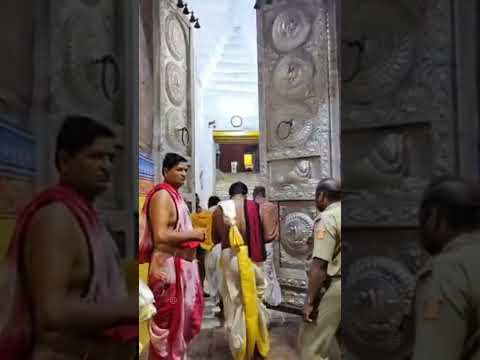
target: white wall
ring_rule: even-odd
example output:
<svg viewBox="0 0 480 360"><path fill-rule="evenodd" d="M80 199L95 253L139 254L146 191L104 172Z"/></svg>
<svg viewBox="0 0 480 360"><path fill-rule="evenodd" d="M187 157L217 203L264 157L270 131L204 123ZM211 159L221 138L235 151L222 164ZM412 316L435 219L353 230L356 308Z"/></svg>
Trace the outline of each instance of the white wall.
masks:
<svg viewBox="0 0 480 360"><path fill-rule="evenodd" d="M253 8L254 1L246 0L189 0L189 7L200 19L201 29L194 29L194 41L197 75L196 88L195 150L196 182L197 193L200 197L202 206L206 206L208 197L215 193L215 178L216 174L215 159L215 145L213 141L213 128L208 128L208 122L216 121L216 130L258 130L259 126L258 117L258 91L256 29L256 14ZM240 115L244 120L243 126L239 128L233 128L230 123L230 118L234 115Z"/></svg>

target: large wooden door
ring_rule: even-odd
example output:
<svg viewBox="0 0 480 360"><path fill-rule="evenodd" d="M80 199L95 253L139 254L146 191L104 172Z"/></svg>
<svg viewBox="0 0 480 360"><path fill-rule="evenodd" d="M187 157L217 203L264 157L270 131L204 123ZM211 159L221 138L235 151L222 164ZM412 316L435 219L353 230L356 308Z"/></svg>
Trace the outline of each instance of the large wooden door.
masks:
<svg viewBox="0 0 480 360"><path fill-rule="evenodd" d="M176 3L168 0L161 0L154 3L154 138L154 156L157 180L161 180L161 167L163 159L166 153L175 152L187 158L192 166L190 172L187 184L181 190L187 201L194 193L194 168L193 149L194 129L193 125L194 107L192 81L193 74L192 67L192 29L188 19L176 5Z"/></svg>
<svg viewBox="0 0 480 360"><path fill-rule="evenodd" d="M261 171L267 179L267 191L269 199L278 203L281 221L280 243L277 250L277 260L278 274L283 294L284 306L300 309L303 305L307 282L305 269L311 257L313 220L316 215L314 200L315 187L321 178L340 175L339 139L339 95L335 0L290 0L277 2L262 7L257 16L258 39L261 152Z"/></svg>

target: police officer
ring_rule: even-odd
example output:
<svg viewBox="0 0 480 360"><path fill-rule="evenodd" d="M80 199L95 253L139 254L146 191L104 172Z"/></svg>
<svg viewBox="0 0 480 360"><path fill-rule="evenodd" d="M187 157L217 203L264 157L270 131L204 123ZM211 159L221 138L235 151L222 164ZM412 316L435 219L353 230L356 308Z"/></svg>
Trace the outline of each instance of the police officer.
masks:
<svg viewBox="0 0 480 360"><path fill-rule="evenodd" d="M341 317L341 187L340 182L334 179L329 178L323 180L318 184L315 196L317 209L322 213L315 219L312 261L308 276L308 291L303 311L304 321L300 330L298 347L302 360L340 359L340 352L336 337ZM326 291L320 301L320 296L322 289Z"/></svg>
<svg viewBox="0 0 480 360"><path fill-rule="evenodd" d="M426 191L421 204L420 213L421 241L423 246L432 256L418 276L415 306L416 329L413 360L465 360L480 359L480 263L480 192L477 186L458 178L445 178L432 183Z"/></svg>

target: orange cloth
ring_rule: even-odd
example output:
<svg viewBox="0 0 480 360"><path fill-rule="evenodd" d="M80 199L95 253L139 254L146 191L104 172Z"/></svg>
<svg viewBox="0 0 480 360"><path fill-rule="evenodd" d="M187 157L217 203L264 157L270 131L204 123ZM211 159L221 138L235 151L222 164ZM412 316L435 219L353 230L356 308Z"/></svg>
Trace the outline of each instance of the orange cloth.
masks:
<svg viewBox="0 0 480 360"><path fill-rule="evenodd" d="M212 218L213 212L207 211L197 213L193 213L191 216L192 224L194 228L200 228L206 230L206 237L205 241L200 244L201 248L207 251L210 251L214 245L212 237Z"/></svg>

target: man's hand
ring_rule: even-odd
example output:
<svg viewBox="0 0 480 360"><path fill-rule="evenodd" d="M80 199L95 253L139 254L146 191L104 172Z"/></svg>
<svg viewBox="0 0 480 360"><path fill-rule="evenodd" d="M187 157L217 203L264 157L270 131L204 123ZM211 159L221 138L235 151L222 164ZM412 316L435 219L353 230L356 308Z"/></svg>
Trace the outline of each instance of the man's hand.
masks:
<svg viewBox="0 0 480 360"><path fill-rule="evenodd" d="M310 269L308 273L308 283L307 296L303 312L305 322L316 322L317 308L319 304L317 300L320 292L322 288L327 277L326 272L327 267L328 263L325 261L317 258L313 258Z"/></svg>
<svg viewBox="0 0 480 360"><path fill-rule="evenodd" d="M192 240L201 241L203 241L202 242L206 240L206 231L203 229L195 229L191 231L191 234Z"/></svg>
<svg viewBox="0 0 480 360"><path fill-rule="evenodd" d="M305 322L311 323L313 322L312 315L313 309L313 305L312 305L307 301L304 306L303 311L303 318Z"/></svg>

